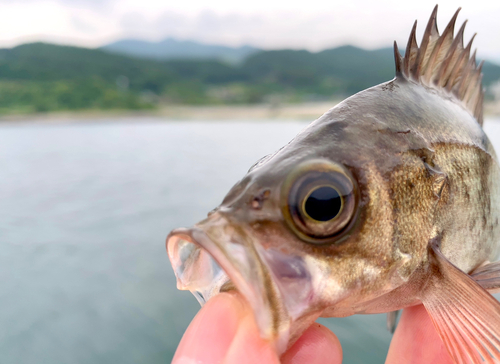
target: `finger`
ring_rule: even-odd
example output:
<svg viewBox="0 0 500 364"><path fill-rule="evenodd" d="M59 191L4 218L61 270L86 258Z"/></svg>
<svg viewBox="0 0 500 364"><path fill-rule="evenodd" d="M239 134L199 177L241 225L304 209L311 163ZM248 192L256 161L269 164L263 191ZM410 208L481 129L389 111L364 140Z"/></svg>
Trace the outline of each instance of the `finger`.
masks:
<svg viewBox="0 0 500 364"><path fill-rule="evenodd" d="M239 324L246 312L245 305L237 295L228 293L221 293L209 300L195 317L183 336L175 354L172 364L205 363L221 363L229 348L238 329Z"/></svg>
<svg viewBox="0 0 500 364"><path fill-rule="evenodd" d="M247 311L239 325L238 330L234 339L223 362L225 364L232 364L236 363L241 364L253 364L257 363L262 364L279 364L279 359L273 345L268 341L261 338L258 328L251 310L247 306Z"/></svg>
<svg viewBox="0 0 500 364"><path fill-rule="evenodd" d="M429 316L423 305L419 305L404 309L401 318L390 345L389 352L387 357L386 364L434 363L447 364L454 364L443 343L435 329Z"/></svg>
<svg viewBox="0 0 500 364"><path fill-rule="evenodd" d="M339 341L335 334L324 326L317 323L311 325L297 341L281 358L283 364L302 364L306 363L311 364L338 364L342 363L342 349Z"/></svg>

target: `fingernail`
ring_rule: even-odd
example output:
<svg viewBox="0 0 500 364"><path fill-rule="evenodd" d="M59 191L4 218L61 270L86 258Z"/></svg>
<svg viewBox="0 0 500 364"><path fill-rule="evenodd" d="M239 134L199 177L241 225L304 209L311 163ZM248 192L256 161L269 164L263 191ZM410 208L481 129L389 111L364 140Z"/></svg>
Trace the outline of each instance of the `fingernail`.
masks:
<svg viewBox="0 0 500 364"><path fill-rule="evenodd" d="M175 355L172 364L191 364L220 363L224 359L235 336L241 319L245 312L245 308L240 297L233 293L221 293L209 300L195 317L182 338Z"/></svg>

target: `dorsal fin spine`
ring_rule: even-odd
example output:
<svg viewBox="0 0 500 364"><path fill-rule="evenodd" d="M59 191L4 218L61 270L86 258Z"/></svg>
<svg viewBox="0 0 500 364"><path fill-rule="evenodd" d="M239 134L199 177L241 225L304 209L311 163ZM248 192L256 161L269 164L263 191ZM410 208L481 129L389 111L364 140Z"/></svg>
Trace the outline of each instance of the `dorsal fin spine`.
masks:
<svg viewBox="0 0 500 364"><path fill-rule="evenodd" d="M477 103L475 112L478 116L477 117L478 120L481 125L483 124L483 110L484 94L484 90L482 90L479 97L478 103ZM482 76L481 77L482 79Z"/></svg>
<svg viewBox="0 0 500 364"><path fill-rule="evenodd" d="M469 88L465 96L465 100L467 100L469 108L476 108L477 102L479 101L482 94L484 92L482 88L482 75L481 71L484 63L484 61L482 61L477 68L474 73L473 78L473 82L475 85L475 87Z"/></svg>
<svg viewBox="0 0 500 364"><path fill-rule="evenodd" d="M396 41L394 41L394 53L396 68L396 75L401 75L403 71L403 58L400 53Z"/></svg>
<svg viewBox="0 0 500 364"><path fill-rule="evenodd" d="M462 25L457 34L447 54L444 59L445 59L436 78L437 83L435 84L441 87L445 87L451 77L453 67L457 62L464 48L463 43L463 37L465 26L467 22L466 20Z"/></svg>
<svg viewBox="0 0 500 364"><path fill-rule="evenodd" d="M470 77L470 83L476 87L469 87L467 88L464 96L464 100L469 104L479 93L481 89L480 87L477 87L479 82L481 81L480 72L478 72L479 68L478 66L477 70L474 71Z"/></svg>
<svg viewBox="0 0 500 364"><path fill-rule="evenodd" d="M474 38L475 38L475 33L466 47L461 53L458 60L454 67L450 76L450 81L445 89L450 92L454 89L461 79L461 78L470 56L470 52Z"/></svg>
<svg viewBox="0 0 500 364"><path fill-rule="evenodd" d="M454 38L454 30L457 18L461 8L457 10L440 36L436 22L438 6L435 6L428 22L419 48L416 39L416 20L412 28L406 48L405 56L401 57L396 42L394 46L396 69L396 78L403 78L454 96L477 120L482 126L484 92L482 85L481 65L476 65L476 51L470 56L471 47L475 34L464 49L463 42L466 20L461 27Z"/></svg>
<svg viewBox="0 0 500 364"><path fill-rule="evenodd" d="M405 53L404 62L404 72L408 77L410 74L410 69L414 64L416 60L418 53L418 46L416 40L416 33L417 21L415 21L412 30L410 34Z"/></svg>
<svg viewBox="0 0 500 364"><path fill-rule="evenodd" d="M437 21L436 23L438 5L436 5L427 24L426 29L422 38L421 45L418 54L416 63L416 67L415 78L419 79L427 63L427 61L430 55L429 46L433 47L433 44L439 36L439 33L437 27Z"/></svg>
<svg viewBox="0 0 500 364"><path fill-rule="evenodd" d="M427 79L426 78L427 83L433 81L435 84L438 81L437 76L441 67L438 66L444 63L443 61L450 51L450 47L453 42L453 36L456 19L461 8L459 8L448 24L444 31L437 41L435 46L430 57L427 67L430 71L424 73Z"/></svg>
<svg viewBox="0 0 500 364"><path fill-rule="evenodd" d="M472 72L476 67L476 51L475 49L473 54L469 60L463 72L464 74L463 78L461 79L460 84L458 88L458 92L457 96L458 96L460 100L464 100L465 95L473 75Z"/></svg>

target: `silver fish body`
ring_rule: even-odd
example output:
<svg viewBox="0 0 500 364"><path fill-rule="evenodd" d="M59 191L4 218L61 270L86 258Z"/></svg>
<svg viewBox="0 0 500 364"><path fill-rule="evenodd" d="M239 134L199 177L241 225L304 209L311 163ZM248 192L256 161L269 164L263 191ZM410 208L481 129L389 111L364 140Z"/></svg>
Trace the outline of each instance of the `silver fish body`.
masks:
<svg viewBox="0 0 500 364"><path fill-rule="evenodd" d="M482 127L482 92L479 69L469 55L470 47L462 47L463 27L453 39L454 18L440 37L435 26L435 8L420 48L416 46L414 26L404 59L395 48L397 76L394 80L363 91L345 100L308 126L283 148L259 161L228 193L221 205L191 229L175 229L167 239L167 248L180 288L191 290L202 303L220 291L238 289L253 308L262 336L274 340L277 352L283 352L317 317L341 317L359 313L390 312L421 303L425 305L450 353L458 364L466 354L459 346L471 346L478 354L472 360L489 355L495 360L500 360L500 305L477 282L492 290L500 287L500 266L483 267L496 260L500 251L500 170L495 152ZM466 318L447 326L443 306ZM472 340L461 341L464 330ZM478 315L469 313L479 303ZM482 350L470 343L483 343ZM479 269L474 279L467 275Z"/></svg>

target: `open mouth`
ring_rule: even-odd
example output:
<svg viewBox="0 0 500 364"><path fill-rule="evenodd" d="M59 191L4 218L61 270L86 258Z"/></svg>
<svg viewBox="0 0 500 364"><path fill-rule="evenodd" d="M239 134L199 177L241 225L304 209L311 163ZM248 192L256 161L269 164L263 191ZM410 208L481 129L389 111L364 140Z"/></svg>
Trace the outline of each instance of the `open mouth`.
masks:
<svg viewBox="0 0 500 364"><path fill-rule="evenodd" d="M178 289L191 291L201 305L218 293L230 290L238 290L248 302L254 312L257 323L263 337L268 338L276 337L283 310L276 310L277 294L261 261L250 238L240 229L233 227L223 216L212 216L189 229L174 229L167 238L167 251L176 276Z"/></svg>
<svg viewBox="0 0 500 364"><path fill-rule="evenodd" d="M264 250L258 241L254 241L251 232L232 224L224 217L216 213L189 229L182 228L173 230L167 238L167 251L176 276L178 289L191 291L202 306L212 297L222 292L236 289L246 299L252 309L262 337L273 342L278 352L283 352L294 336L290 329L294 321L301 320L311 303L313 289L311 276L305 259L270 249ZM316 317L311 316L307 321L314 321Z"/></svg>
<svg viewBox="0 0 500 364"><path fill-rule="evenodd" d="M234 287L228 276L211 255L199 245L193 242L192 238L183 231L173 231L174 235L169 239L168 252L177 280L177 288L181 290L190 290L202 306L212 297L222 291L222 287L227 286Z"/></svg>

